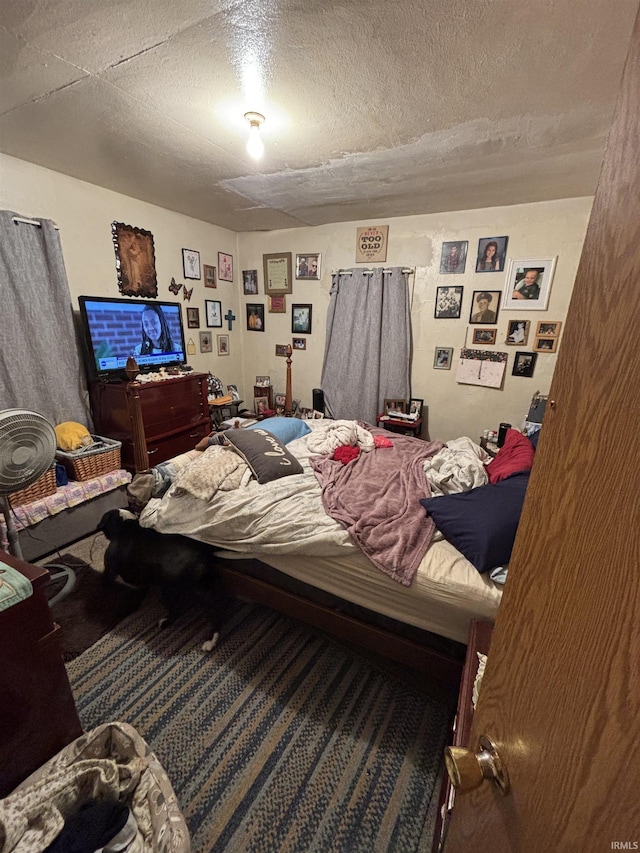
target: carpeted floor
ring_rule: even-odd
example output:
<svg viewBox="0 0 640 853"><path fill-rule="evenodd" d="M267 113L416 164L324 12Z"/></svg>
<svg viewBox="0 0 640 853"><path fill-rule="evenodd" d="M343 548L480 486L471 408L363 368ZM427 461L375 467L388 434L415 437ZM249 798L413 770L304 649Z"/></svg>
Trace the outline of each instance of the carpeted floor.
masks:
<svg viewBox="0 0 640 853"><path fill-rule="evenodd" d="M84 729L112 720L128 721L146 739L168 772L189 826L194 853L407 853L430 850L440 778L439 772L450 712L446 696L433 686L418 687L398 670L394 675L325 636L268 609L236 602L224 627L219 648L205 656L199 646L209 636L206 615L195 609L168 629L157 630L160 605L152 598L66 666Z"/></svg>

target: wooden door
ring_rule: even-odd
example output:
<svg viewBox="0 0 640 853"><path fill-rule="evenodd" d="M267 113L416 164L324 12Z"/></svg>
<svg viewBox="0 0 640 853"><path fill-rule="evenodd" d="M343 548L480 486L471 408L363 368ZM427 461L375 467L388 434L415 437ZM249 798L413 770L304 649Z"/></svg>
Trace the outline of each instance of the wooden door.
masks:
<svg viewBox="0 0 640 853"><path fill-rule="evenodd" d="M494 740L511 778L511 792L503 797L489 781L470 794L456 797L445 853L517 851L521 853L587 853L640 847L640 402L640 16L634 31L561 345L538 449L473 726L472 743L484 732Z"/></svg>

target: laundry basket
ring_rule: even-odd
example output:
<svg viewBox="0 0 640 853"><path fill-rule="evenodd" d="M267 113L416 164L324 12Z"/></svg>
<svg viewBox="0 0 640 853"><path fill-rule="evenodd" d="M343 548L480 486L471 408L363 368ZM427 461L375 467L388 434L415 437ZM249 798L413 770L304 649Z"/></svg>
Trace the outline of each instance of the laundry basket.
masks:
<svg viewBox="0 0 640 853"><path fill-rule="evenodd" d="M112 439L94 435L92 444L85 448L69 452L56 449L56 460L65 466L69 479L79 481L84 481L121 468L121 450L122 442Z"/></svg>

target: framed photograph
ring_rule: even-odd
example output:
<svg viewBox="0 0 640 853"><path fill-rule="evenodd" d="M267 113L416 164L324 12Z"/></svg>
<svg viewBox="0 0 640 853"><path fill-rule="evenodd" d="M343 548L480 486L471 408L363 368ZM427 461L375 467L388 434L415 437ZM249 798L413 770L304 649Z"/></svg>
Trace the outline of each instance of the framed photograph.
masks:
<svg viewBox="0 0 640 853"><path fill-rule="evenodd" d="M536 330L536 337L547 337L551 338L559 336L560 330L562 323L561 321L539 321Z"/></svg>
<svg viewBox="0 0 640 853"><path fill-rule="evenodd" d="M264 414L269 408L269 400L268 396L262 396L258 397L254 397L254 410L256 414Z"/></svg>
<svg viewBox="0 0 640 853"><path fill-rule="evenodd" d="M306 338L300 338L294 337L292 340L292 345L293 349L300 350L306 350Z"/></svg>
<svg viewBox="0 0 640 853"><path fill-rule="evenodd" d="M414 416L415 420L421 417L424 404L424 399L412 398L409 402L409 407L408 414Z"/></svg>
<svg viewBox="0 0 640 853"><path fill-rule="evenodd" d="M221 281L232 282L233 280L233 259L232 255L218 251L218 276Z"/></svg>
<svg viewBox="0 0 640 853"><path fill-rule="evenodd" d="M264 304L260 304L248 303L246 306L247 328L248 330L253 331L264 332Z"/></svg>
<svg viewBox="0 0 640 853"><path fill-rule="evenodd" d="M246 295L258 295L258 270L242 270L243 286L243 293Z"/></svg>
<svg viewBox="0 0 640 853"><path fill-rule="evenodd" d="M198 328L200 324L199 315L199 308L195 307L187 307L187 324L188 328Z"/></svg>
<svg viewBox="0 0 640 853"><path fill-rule="evenodd" d="M461 314L461 309L463 294L463 287L459 286L441 286L436 288L436 295L434 317L437 319L458 319Z"/></svg>
<svg viewBox="0 0 640 853"><path fill-rule="evenodd" d="M217 288L216 277L216 270L215 266L207 264L203 264L203 274L204 286L208 288Z"/></svg>
<svg viewBox="0 0 640 853"><path fill-rule="evenodd" d="M558 338L544 337L535 337L533 348L535 352L552 353L556 351L558 342Z"/></svg>
<svg viewBox="0 0 640 853"><path fill-rule="evenodd" d="M440 274L459 274L464 273L466 264L468 245L468 241L444 241L442 247L440 265Z"/></svg>
<svg viewBox="0 0 640 853"><path fill-rule="evenodd" d="M406 400L396 399L384 399L384 414L388 416L392 416L394 412L398 412L406 414L406 409L407 405Z"/></svg>
<svg viewBox="0 0 640 853"><path fill-rule="evenodd" d="M276 296L268 296L268 313L286 313L286 296L282 295Z"/></svg>
<svg viewBox="0 0 640 853"><path fill-rule="evenodd" d="M320 268L321 254L305 254L303 255L296 255L296 280L320 280Z"/></svg>
<svg viewBox="0 0 640 853"><path fill-rule="evenodd" d="M511 320L508 322L505 343L508 345L527 345L530 328L530 321L519 319L517 320Z"/></svg>
<svg viewBox="0 0 640 853"><path fill-rule="evenodd" d="M212 353L212 337L211 333L202 331L199 333L200 341L200 353Z"/></svg>
<svg viewBox="0 0 640 853"><path fill-rule="evenodd" d="M498 318L501 291L474 291L472 297L472 302L469 320L470 324L495 324Z"/></svg>
<svg viewBox="0 0 640 853"><path fill-rule="evenodd" d="M453 354L453 348L437 347L436 346L435 351L433 366L434 369L440 369L447 370L451 369Z"/></svg>
<svg viewBox="0 0 640 853"><path fill-rule="evenodd" d="M201 278L200 263L200 254L198 251L182 248L183 268L183 273L185 278L198 280Z"/></svg>
<svg viewBox="0 0 640 853"><path fill-rule="evenodd" d="M157 298L157 279L155 265L155 255L153 234L149 231L117 222L113 222L111 227L116 259L116 268L120 293L124 296L149 297Z"/></svg>
<svg viewBox="0 0 640 853"><path fill-rule="evenodd" d="M288 345L282 344L275 344L275 355L279 357L287 357L287 351Z"/></svg>
<svg viewBox="0 0 640 853"><path fill-rule="evenodd" d="M356 258L356 263L386 262L387 254L389 225L383 225L377 226L358 227L356 230L357 235Z"/></svg>
<svg viewBox="0 0 640 853"><path fill-rule="evenodd" d="M256 380L255 384L261 386L267 386L271 385L271 381L270 376L266 376L262 375L263 376L256 376Z"/></svg>
<svg viewBox="0 0 640 853"><path fill-rule="evenodd" d="M226 386L227 390L227 394L231 395L232 399L239 402L240 398L238 387L236 384L229 384Z"/></svg>
<svg viewBox="0 0 640 853"><path fill-rule="evenodd" d="M229 334L217 334L217 352L218 356L229 356Z"/></svg>
<svg viewBox="0 0 640 853"><path fill-rule="evenodd" d="M292 254L290 253L272 253L263 255L264 275L264 294L273 295L292 293Z"/></svg>
<svg viewBox="0 0 640 853"><path fill-rule="evenodd" d="M311 334L312 326L312 304L294 304L292 307L292 333Z"/></svg>
<svg viewBox="0 0 640 853"><path fill-rule="evenodd" d="M284 393L276 393L274 397L274 404L276 407L280 407L284 408L286 400L286 397Z"/></svg>
<svg viewBox="0 0 640 853"><path fill-rule="evenodd" d="M508 240L507 236L489 237L479 239L476 266L476 272L500 272L504 270Z"/></svg>
<svg viewBox="0 0 640 853"><path fill-rule="evenodd" d="M517 260L510 259L505 283L503 305L504 310L547 310L551 286L558 256L550 258Z"/></svg>
<svg viewBox="0 0 640 853"><path fill-rule="evenodd" d="M208 328L222 327L221 301L205 300L206 324Z"/></svg>
<svg viewBox="0 0 640 853"><path fill-rule="evenodd" d="M324 413L316 410L312 410L312 419L324 419Z"/></svg>
<svg viewBox="0 0 640 853"><path fill-rule="evenodd" d="M525 352L519 351L515 353L515 358L512 375L523 377L533 377L537 354L534 352Z"/></svg>
<svg viewBox="0 0 640 853"><path fill-rule="evenodd" d="M472 343L482 345L495 345L497 337L497 329L473 329Z"/></svg>

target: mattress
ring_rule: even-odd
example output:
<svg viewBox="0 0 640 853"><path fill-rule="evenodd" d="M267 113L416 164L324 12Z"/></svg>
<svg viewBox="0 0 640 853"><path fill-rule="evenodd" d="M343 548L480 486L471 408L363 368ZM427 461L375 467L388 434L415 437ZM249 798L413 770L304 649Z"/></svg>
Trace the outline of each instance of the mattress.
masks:
<svg viewBox="0 0 640 853"><path fill-rule="evenodd" d="M445 539L433 542L422 560L411 586L406 587L398 583L375 567L362 552L356 551L348 555L319 557L279 554L233 554L227 551L219 553L227 559L245 559L252 557L296 579L360 606L421 629L426 630L455 641L466 643L471 619L494 619L501 599L502 587L496 584L486 575L482 575Z"/></svg>

